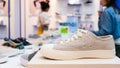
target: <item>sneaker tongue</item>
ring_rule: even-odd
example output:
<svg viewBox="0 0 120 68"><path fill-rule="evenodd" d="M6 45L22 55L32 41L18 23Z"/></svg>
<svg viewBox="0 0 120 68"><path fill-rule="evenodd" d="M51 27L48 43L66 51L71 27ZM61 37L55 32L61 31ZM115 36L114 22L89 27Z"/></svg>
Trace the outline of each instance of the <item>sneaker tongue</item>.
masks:
<svg viewBox="0 0 120 68"><path fill-rule="evenodd" d="M74 40L79 38L83 36L83 35L88 33L88 31L86 30L78 29L76 33L74 34L72 34L74 35L66 40L60 42L62 43L65 42L69 42L74 41Z"/></svg>
<svg viewBox="0 0 120 68"><path fill-rule="evenodd" d="M81 33L88 33L88 31L86 30L78 29L78 31L76 32Z"/></svg>
<svg viewBox="0 0 120 68"><path fill-rule="evenodd" d="M85 30L77 30L77 32L69 39L66 41L72 41L79 38L80 37L81 37L88 32Z"/></svg>

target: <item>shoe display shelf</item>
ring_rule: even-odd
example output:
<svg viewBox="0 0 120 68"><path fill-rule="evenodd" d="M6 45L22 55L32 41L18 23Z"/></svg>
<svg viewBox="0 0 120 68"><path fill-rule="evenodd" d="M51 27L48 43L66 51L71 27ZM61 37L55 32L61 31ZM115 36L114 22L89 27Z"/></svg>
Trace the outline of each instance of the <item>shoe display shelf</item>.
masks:
<svg viewBox="0 0 120 68"><path fill-rule="evenodd" d="M71 60L63 60L65 61L61 60L63 61L58 60L54 60L46 59L41 56L40 52L38 52L32 59L29 63L28 62L27 68L119 68L120 66L120 59L117 57L116 57L112 59L85 59Z"/></svg>

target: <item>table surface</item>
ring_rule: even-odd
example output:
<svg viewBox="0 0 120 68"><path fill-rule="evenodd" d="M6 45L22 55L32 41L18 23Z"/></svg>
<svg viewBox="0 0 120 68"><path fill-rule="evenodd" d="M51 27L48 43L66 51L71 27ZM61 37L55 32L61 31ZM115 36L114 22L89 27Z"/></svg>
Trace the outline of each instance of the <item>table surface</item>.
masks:
<svg viewBox="0 0 120 68"><path fill-rule="evenodd" d="M31 39L27 40L29 41L33 44L35 44L27 47L28 46L26 46L23 53L20 54L16 56L9 58L8 57L8 62L3 64L0 64L0 68L25 68L25 67L21 65L21 63L20 59L22 55L26 54L30 54L39 49L41 47L39 46L35 46L39 44L41 39ZM0 43L1 46L4 42L1 38Z"/></svg>
<svg viewBox="0 0 120 68"><path fill-rule="evenodd" d="M11 57L9 57L7 63L1 64L0 63L0 68L25 68L25 67L21 65L21 60L20 60L22 55L29 54L33 53L35 51L33 50L39 49L38 46L32 45L28 47L27 48L26 46L22 53L19 54L15 56Z"/></svg>
<svg viewBox="0 0 120 68"><path fill-rule="evenodd" d="M21 65L20 60L20 58L22 54L17 56L16 56L8 59L8 62L3 64L0 64L0 68L25 68L25 67Z"/></svg>

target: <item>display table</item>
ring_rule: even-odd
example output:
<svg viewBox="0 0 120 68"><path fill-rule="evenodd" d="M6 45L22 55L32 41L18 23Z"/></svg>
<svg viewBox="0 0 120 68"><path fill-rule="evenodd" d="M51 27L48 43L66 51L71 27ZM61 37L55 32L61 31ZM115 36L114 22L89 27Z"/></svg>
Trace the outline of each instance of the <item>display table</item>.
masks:
<svg viewBox="0 0 120 68"><path fill-rule="evenodd" d="M43 58L40 54L40 52L38 52L29 63L28 62L27 68L120 68L120 59L117 57L116 57L112 59L86 59L72 60L61 61L59 60L51 60Z"/></svg>

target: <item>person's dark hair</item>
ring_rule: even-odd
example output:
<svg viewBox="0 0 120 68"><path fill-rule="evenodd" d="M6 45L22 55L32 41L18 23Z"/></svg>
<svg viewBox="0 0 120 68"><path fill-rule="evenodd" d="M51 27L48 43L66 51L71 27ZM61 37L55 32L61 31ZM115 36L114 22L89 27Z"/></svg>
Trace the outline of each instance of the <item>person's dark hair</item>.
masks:
<svg viewBox="0 0 120 68"><path fill-rule="evenodd" d="M48 3L51 1L47 0L45 1Z"/></svg>
<svg viewBox="0 0 120 68"><path fill-rule="evenodd" d="M33 3L36 8L36 4L38 0L34 0Z"/></svg>
<svg viewBox="0 0 120 68"><path fill-rule="evenodd" d="M114 6L112 7L118 8L115 2L117 1L115 0L106 0L107 4L107 7Z"/></svg>
<svg viewBox="0 0 120 68"><path fill-rule="evenodd" d="M0 2L3 2L3 7L5 7L6 3L6 1L4 0L0 0Z"/></svg>
<svg viewBox="0 0 120 68"><path fill-rule="evenodd" d="M45 2L40 2L42 12L43 11L45 11L50 8L50 7L49 3Z"/></svg>
<svg viewBox="0 0 120 68"><path fill-rule="evenodd" d="M3 7L5 7L6 3L6 1L3 1Z"/></svg>

